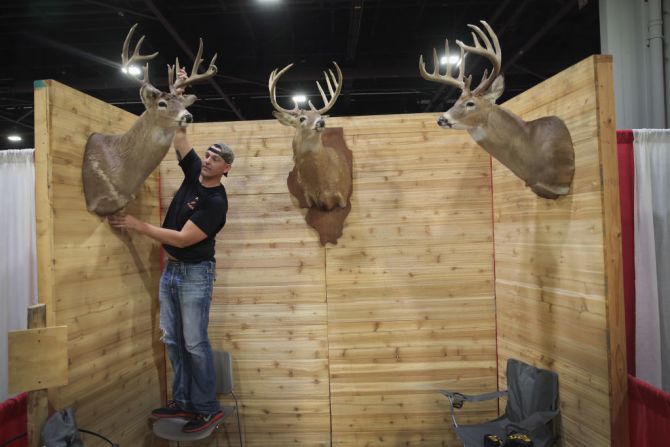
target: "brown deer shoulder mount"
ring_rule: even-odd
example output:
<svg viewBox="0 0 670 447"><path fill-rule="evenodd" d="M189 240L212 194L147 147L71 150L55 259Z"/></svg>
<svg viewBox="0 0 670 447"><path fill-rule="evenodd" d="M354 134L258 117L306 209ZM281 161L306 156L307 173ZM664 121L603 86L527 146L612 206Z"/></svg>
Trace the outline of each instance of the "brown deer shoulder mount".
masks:
<svg viewBox="0 0 670 447"><path fill-rule="evenodd" d="M460 47L459 72L457 77L452 76L452 67L448 66L445 75L440 74L437 52L433 48L434 72L428 74L422 55L419 60L420 75L425 79L458 88L463 92L453 106L438 118L437 123L442 128L467 130L476 142L529 186L534 193L543 198L552 199L568 194L574 174L575 164L574 150L570 134L564 122L556 116L549 116L526 122L511 112L494 103L504 92L504 80L500 73L501 63L501 50L497 36L485 21L481 21L491 39L477 26L470 25L475 46L468 46L457 40L456 44ZM481 82L474 90L470 90L471 76L465 76L465 61L468 54L476 54L489 60L493 66L491 74L485 71ZM448 39L445 43L445 55L450 55Z"/></svg>
<svg viewBox="0 0 670 447"><path fill-rule="evenodd" d="M325 113L333 107L341 91L343 76L338 64L334 63L337 76L330 70L324 73L326 82L331 98L327 97L318 81L316 83L325 105L321 109L317 109L309 102L310 110L299 109L297 103L293 109L282 108L277 102L276 93L277 80L294 65L288 65L279 71L275 69L271 74L269 80L270 99L275 110L273 114L281 124L296 128L292 143L293 155L298 183L304 191L304 199L309 207L315 207L328 211L336 207L345 208L352 189L352 174L350 165L343 155L330 146L324 145L322 137L325 126Z"/></svg>
<svg viewBox="0 0 670 447"><path fill-rule="evenodd" d="M182 95L183 90L186 86L212 77L217 73L216 54L203 74L196 73L202 61L203 42L200 38L200 46L190 76L186 79L173 79L180 69L178 58L174 66L168 66L169 93L160 91L148 82L148 61L145 66L143 79L134 78L141 84L140 96L146 110L126 133L121 135L112 135L96 133L91 134L87 140L82 167L82 180L87 210L101 216L110 215L122 209L134 198L144 181L159 164L169 149L178 128L185 127L194 120L192 116L186 109L197 99L194 95ZM128 58L129 45L137 23L130 30L124 42L122 56L123 68L127 70L132 64L153 59L159 54L142 55L138 53L145 36L140 38L136 45L132 57Z"/></svg>

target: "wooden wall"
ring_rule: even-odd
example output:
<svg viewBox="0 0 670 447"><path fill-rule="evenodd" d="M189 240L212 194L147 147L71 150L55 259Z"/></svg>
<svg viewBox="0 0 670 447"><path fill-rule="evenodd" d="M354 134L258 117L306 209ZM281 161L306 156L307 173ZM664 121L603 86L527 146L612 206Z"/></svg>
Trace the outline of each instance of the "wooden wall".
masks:
<svg viewBox="0 0 670 447"><path fill-rule="evenodd" d="M559 372L563 445L574 447L628 445L625 358L618 182L611 57L597 56L585 60L504 104L508 108L528 120L547 115L557 115L565 121L572 135L576 154L576 172L571 194L555 201L539 199L503 166L494 160L493 168L495 260L498 343L500 381L504 387L504 364L510 356Z"/></svg>
<svg viewBox="0 0 670 447"><path fill-rule="evenodd" d="M577 154L577 171L571 195L553 202L535 197L517 178L478 148L464 132L447 132L434 125L437 114L332 118L328 125L344 127L348 146L354 152L354 189L352 208L339 244L322 247L288 194L285 182L291 166L291 130L274 121L195 124L189 132L193 143L201 151L217 140L230 144L238 156L226 184L230 201L228 222L217 241L217 279L211 312L210 334L214 347L232 351L247 445L430 446L454 445L446 400L436 392L443 387L474 394L504 386L504 362L511 356L560 372L562 429L565 446L625 445L625 390L618 208L610 59L590 58L505 104L527 119L554 113L563 118L572 132ZM111 436L122 445L146 445L151 439L147 414L164 392L164 355L158 332L157 309L158 262L156 245L141 237L118 236L106 223L86 212L79 178L85 137L93 131L118 131L128 128L135 117L49 80L37 86L35 97L40 298L49 307L48 325L67 324L70 350L70 385L49 391L55 407L75 406L80 425ZM158 181L153 175L129 211L153 223L159 222ZM166 207L182 176L172 153L161 165L160 207ZM496 403L485 403L465 410L462 421L483 421L497 415ZM230 444L236 442L235 423L227 424Z"/></svg>
<svg viewBox="0 0 670 447"><path fill-rule="evenodd" d="M35 81L36 189L39 301L47 306L47 325L68 325L69 385L49 390L50 403L58 410L73 406L79 427L99 432L121 445L139 446L150 440L147 416L152 408L159 404L165 392L164 350L159 340L157 313L157 298L159 271L159 247L145 238L117 234L103 220L87 212L81 182L81 167L86 139L91 132L119 133L130 127L136 116L53 81ZM158 176L154 174L149 178L137 200L128 209L148 222L159 223ZM104 445L89 436L85 438L86 446Z"/></svg>
<svg viewBox="0 0 670 447"><path fill-rule="evenodd" d="M302 213L291 201L285 181L292 166L291 149L292 130L273 121L196 124L189 131L192 142L202 152L211 142L224 141L234 149L237 158L226 184L230 206L227 223L217 240L217 279L211 311L210 336L215 347L233 352L237 387L243 407L243 424L248 446L300 445L381 446L451 445L455 438L448 419L448 402L436 391L444 387L470 392L496 389L495 323L493 293L492 225L489 157L463 133L450 133L437 128L434 114L329 118L328 126L343 126L348 147L354 152L354 189L351 212L338 245L320 246L316 232L305 224ZM166 208L182 176L172 153L161 166L162 206ZM496 416L496 403L470 407L463 420L480 420Z"/></svg>

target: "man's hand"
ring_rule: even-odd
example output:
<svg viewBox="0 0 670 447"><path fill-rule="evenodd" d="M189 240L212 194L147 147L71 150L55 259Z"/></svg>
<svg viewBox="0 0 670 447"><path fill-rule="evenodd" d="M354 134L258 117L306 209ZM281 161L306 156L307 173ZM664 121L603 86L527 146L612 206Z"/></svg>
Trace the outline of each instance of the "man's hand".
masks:
<svg viewBox="0 0 670 447"><path fill-rule="evenodd" d="M186 134L186 127L179 127L176 132L173 141L174 146L177 151L179 160L183 159L190 150L191 148L190 142L188 140ZM185 81L188 77L185 69L183 67L178 70L177 76L180 81ZM175 88L176 95L182 96L186 87Z"/></svg>
<svg viewBox="0 0 670 447"><path fill-rule="evenodd" d="M188 77L185 68L181 67L177 74L177 76L178 80L183 81L185 81ZM180 87L175 89L176 94L180 96L184 93L186 87Z"/></svg>
<svg viewBox="0 0 670 447"><path fill-rule="evenodd" d="M163 228L144 222L122 211L116 213L107 217L108 221L113 228L121 230L134 230L141 234L149 237L161 243L171 245L175 247L182 248L193 245L205 239L208 235L190 220L188 220L180 231Z"/></svg>
<svg viewBox="0 0 670 447"><path fill-rule="evenodd" d="M126 230L130 229L132 230L139 231L141 227L144 223L138 219L131 215L127 214L126 215L124 211L120 211L110 216L107 218L110 225L114 228L122 230Z"/></svg>

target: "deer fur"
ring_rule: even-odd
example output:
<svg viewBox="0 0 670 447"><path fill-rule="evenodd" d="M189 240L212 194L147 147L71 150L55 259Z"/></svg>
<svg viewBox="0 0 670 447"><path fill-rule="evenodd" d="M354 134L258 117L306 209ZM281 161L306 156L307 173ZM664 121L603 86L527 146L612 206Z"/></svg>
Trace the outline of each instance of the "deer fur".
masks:
<svg viewBox="0 0 670 447"><path fill-rule="evenodd" d="M275 109L273 114L281 124L294 127L296 131L293 140L293 156L298 184L302 187L307 205L329 211L336 207L346 208L352 186L352 173L348 162L334 148L323 145L322 132L325 127L325 113L332 108L341 92L343 76L338 64L333 62L337 75L331 70L323 71L330 98L330 100L317 80L316 84L324 103L323 108L317 109L309 102L310 110L301 110L297 105L292 109L286 109L277 104L276 89L278 79L294 65L292 63L280 70L275 69L270 75L268 83L271 103Z"/></svg>
<svg viewBox="0 0 670 447"><path fill-rule="evenodd" d="M297 180L304 192L304 197L309 207L314 206L328 211L337 206L345 208L351 191L352 183L352 176L349 164L334 148L324 145L322 139L322 132L325 128L325 118L315 111L303 111L298 115L276 111L272 112L281 124L294 127L296 131L292 142L294 163L296 168Z"/></svg>
<svg viewBox="0 0 670 447"><path fill-rule="evenodd" d="M168 151L178 128L187 126L192 120L192 115L185 109L197 99L192 95L179 96L159 91L149 84L144 84L139 92L146 109L127 133L120 135L113 135L94 133L89 136L86 144L82 169L82 178L87 210L101 216L110 215L122 209L133 199L146 179L160 163Z"/></svg>
<svg viewBox="0 0 670 447"><path fill-rule="evenodd" d="M511 112L497 105L496 101L504 92L504 77L500 74L501 64L501 50L497 36L485 21L481 21L490 38L478 26L469 25L475 45L469 46L457 40L460 51L457 76L452 76L452 67L448 66L445 75L440 73L440 63L435 49L433 49L434 71L428 74L422 55L419 60L419 69L421 76L430 81L437 82L460 89L462 93L453 106L437 119L437 124L444 128L467 130L478 144L525 182L536 195L553 200L569 193L575 170L574 149L569 131L563 121L553 115L526 122ZM471 76L465 76L465 63L467 54L476 54L489 60L492 64L491 74L486 70L480 84L474 89L470 90ZM445 55L450 55L449 43L445 40Z"/></svg>
<svg viewBox="0 0 670 447"><path fill-rule="evenodd" d="M467 89L452 107L438 119L438 125L444 128L455 129L466 129L476 143L525 182L535 194L543 198L552 199L568 194L574 174L574 150L570 134L563 121L554 116L543 117L532 121L526 122L511 112L494 103L502 95L504 88L504 79L500 74L488 90L479 95L475 95Z"/></svg>
<svg viewBox="0 0 670 447"><path fill-rule="evenodd" d="M169 150L178 127L185 127L194 120L192 116L186 109L198 99L193 95L183 95L184 87L216 76L217 70L215 63L217 55L213 56L208 68L202 73L197 72L202 61L203 43L201 38L190 76L180 69L178 58L173 66L168 66L168 75L169 93L160 91L149 83L148 61L145 66L143 79L133 78L141 84L140 96L146 110L127 133L120 135L113 135L94 133L89 136L86 144L82 166L82 180L87 209L101 217L113 214L122 209L133 199L146 179L159 164ZM122 67L126 72L135 63L152 60L158 53L144 55L139 52L145 36L139 39L132 54L129 53L129 46L134 32L138 25L136 23L129 31L123 44L122 57Z"/></svg>

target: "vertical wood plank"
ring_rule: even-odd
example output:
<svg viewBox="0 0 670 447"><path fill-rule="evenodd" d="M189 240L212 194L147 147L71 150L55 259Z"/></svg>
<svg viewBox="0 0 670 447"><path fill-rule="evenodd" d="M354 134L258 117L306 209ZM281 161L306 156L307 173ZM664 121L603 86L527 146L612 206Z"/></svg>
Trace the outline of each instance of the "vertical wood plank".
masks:
<svg viewBox="0 0 670 447"><path fill-rule="evenodd" d="M46 305L48 313L46 320L47 325L55 325L55 311L53 303L55 291L54 268L54 243L53 224L54 220L52 203L53 181L52 177L51 148L51 112L49 80L43 81L35 81L34 100L35 161L35 196L36 232L37 268L40 302Z"/></svg>
<svg viewBox="0 0 670 447"><path fill-rule="evenodd" d="M27 402L27 431L28 443L30 447L41 447L41 430L48 417L49 412L48 391L44 389L29 392ZM28 329L42 328L46 327L47 319L46 304L40 304L28 307L28 320L27 325Z"/></svg>
<svg viewBox="0 0 670 447"><path fill-rule="evenodd" d="M625 447L629 445L629 431L626 346L625 342L625 315L623 285L623 278L618 164L616 140L613 69L611 56L596 56L595 73L598 102L599 132L598 137L603 190L603 215L604 257L607 297L607 318L609 346L608 355L610 391L610 419L613 447Z"/></svg>

